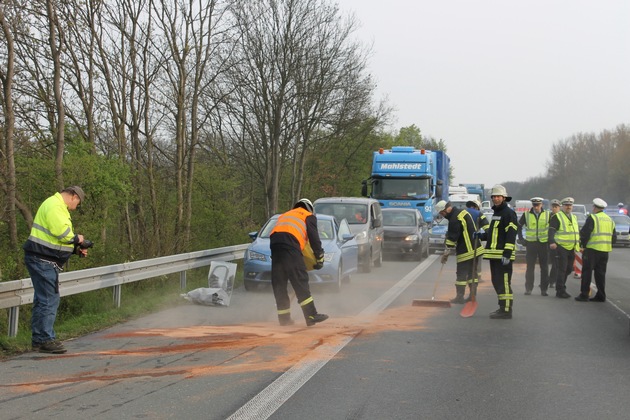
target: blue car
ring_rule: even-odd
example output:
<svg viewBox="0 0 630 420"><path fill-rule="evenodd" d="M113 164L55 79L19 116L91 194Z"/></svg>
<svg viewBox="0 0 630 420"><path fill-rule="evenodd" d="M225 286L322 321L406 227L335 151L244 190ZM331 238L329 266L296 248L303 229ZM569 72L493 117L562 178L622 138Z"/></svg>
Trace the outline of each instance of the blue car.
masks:
<svg viewBox="0 0 630 420"><path fill-rule="evenodd" d="M448 229L448 225L449 221L445 218L441 218L438 222L434 218L434 222L432 226L429 230L429 251L432 252L438 251L442 251L446 248L445 243L446 234Z"/></svg>
<svg viewBox="0 0 630 420"><path fill-rule="evenodd" d="M351 275L357 272L358 260L358 246L345 218L339 222L332 216L317 214L319 236L325 253L324 260L324 265L322 269L309 271L309 284L327 284L332 286L335 291L340 291L342 282L349 282ZM265 224L259 232L250 232L249 236L253 241L245 252L244 261L244 286L246 290L256 290L259 285L271 285L271 254L269 237L280 215L273 215Z"/></svg>

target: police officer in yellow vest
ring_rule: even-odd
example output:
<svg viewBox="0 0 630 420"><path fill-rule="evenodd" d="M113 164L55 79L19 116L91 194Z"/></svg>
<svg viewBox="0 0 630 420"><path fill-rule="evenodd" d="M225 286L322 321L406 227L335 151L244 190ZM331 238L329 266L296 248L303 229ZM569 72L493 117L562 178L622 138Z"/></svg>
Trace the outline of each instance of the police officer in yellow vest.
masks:
<svg viewBox="0 0 630 420"><path fill-rule="evenodd" d="M568 276L573 270L573 265L575 257L574 251L580 251L579 234L578 225L576 216L572 212L572 207L575 200L571 197L567 197L561 200L562 209L550 220L549 229L549 237L550 249L557 251L557 262L556 297L561 298L569 298L572 296L566 292L566 281Z"/></svg>
<svg viewBox="0 0 630 420"><path fill-rule="evenodd" d="M525 295L531 295L534 286L535 266L537 259L540 266L541 274L540 283L541 295L546 297L549 283L548 274L548 232L550 212L542 208L543 199L540 196L531 198L532 207L529 211L522 214L519 223L518 233L519 243L524 243L526 247L526 254ZM523 239L522 227L525 226L525 239Z"/></svg>
<svg viewBox="0 0 630 420"><path fill-rule="evenodd" d="M583 250L583 263L580 293L574 300L584 302L588 301L601 302L605 302L606 298L605 287L605 277L609 253L612 251L612 244L616 242L616 236L615 223L603 210L607 207L607 203L598 197L593 200L593 209L591 214L580 231L580 240ZM589 299L590 286L593 270L597 289L597 294Z"/></svg>

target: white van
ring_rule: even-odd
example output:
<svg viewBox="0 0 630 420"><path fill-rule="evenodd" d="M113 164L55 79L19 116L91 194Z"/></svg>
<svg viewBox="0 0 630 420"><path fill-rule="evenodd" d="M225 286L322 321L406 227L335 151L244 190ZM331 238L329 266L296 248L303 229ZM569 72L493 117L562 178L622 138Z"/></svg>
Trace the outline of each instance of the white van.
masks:
<svg viewBox="0 0 630 420"><path fill-rule="evenodd" d="M465 209L467 201L480 201L480 198L478 194L450 194L449 197L449 201L453 207L456 207L460 209Z"/></svg>
<svg viewBox="0 0 630 420"><path fill-rule="evenodd" d="M349 225L352 234L354 234L358 245L359 254L358 259L359 265L363 272L370 272L373 266L378 267L382 266L383 252L383 240L384 236L383 219L380 203L376 199L361 197L328 197L318 199L313 203L316 214L325 214L334 216L339 220L346 219Z"/></svg>

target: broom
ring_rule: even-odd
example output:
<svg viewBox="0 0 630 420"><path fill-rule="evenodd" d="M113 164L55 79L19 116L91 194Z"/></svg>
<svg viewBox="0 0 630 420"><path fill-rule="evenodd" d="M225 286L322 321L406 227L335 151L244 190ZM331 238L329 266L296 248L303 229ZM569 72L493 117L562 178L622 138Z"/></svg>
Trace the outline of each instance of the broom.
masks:
<svg viewBox="0 0 630 420"><path fill-rule="evenodd" d="M439 273L435 282L432 295L431 300L423 299L425 300L417 299L412 300L412 306L419 306L440 307L446 307L450 309L451 305L450 301L439 300L435 300L435 296L438 284L443 272L444 263L442 263L440 268Z"/></svg>

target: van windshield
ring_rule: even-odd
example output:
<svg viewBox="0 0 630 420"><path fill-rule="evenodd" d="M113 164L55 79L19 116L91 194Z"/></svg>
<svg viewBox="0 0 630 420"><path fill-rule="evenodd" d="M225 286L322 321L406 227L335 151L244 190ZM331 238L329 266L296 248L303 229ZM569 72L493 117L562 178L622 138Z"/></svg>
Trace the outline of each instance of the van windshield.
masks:
<svg viewBox="0 0 630 420"><path fill-rule="evenodd" d="M339 220L346 219L348 223L352 225L357 224L363 224L367 223L368 217L368 207L366 204L350 203L319 203L315 205L315 213L324 214L334 216Z"/></svg>

